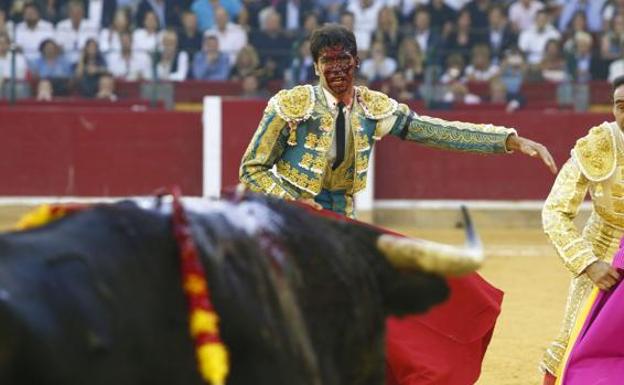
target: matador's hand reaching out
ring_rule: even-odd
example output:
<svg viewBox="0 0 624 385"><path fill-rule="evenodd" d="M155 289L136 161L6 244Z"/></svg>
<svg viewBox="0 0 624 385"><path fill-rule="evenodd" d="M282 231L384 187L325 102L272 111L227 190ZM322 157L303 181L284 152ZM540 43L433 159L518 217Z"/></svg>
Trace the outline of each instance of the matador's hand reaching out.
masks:
<svg viewBox="0 0 624 385"><path fill-rule="evenodd" d="M543 145L534 141L515 135L510 135L507 139L506 146L509 151L518 151L535 158L540 158L553 174L557 174L557 167L554 160L546 147Z"/></svg>

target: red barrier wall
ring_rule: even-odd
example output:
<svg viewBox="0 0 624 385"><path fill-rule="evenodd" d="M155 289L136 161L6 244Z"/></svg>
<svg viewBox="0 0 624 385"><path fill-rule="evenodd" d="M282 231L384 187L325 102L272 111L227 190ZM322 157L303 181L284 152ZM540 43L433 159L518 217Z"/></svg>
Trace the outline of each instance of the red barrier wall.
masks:
<svg viewBox="0 0 624 385"><path fill-rule="evenodd" d="M188 195L200 195L202 187L202 131L200 114L156 111L138 112L100 109L96 110L47 108L42 110L18 108L0 109L0 195L29 196L67 195L74 196L115 196L151 194L155 188L178 183Z"/></svg>
<svg viewBox="0 0 624 385"><path fill-rule="evenodd" d="M545 199L555 177L542 164L525 156L515 154L486 156L436 150L412 143L403 142L395 138L386 138L378 144L375 180L375 199ZM590 127L610 119L610 115L586 113L582 114L569 111L551 112L519 111L512 114L480 110L476 111L449 112L445 111L428 111L430 115L446 119L499 124L516 128L521 135L540 141L550 149L559 165L565 162L575 141L584 134ZM225 187L235 185L238 181L238 168L241 157L262 115L266 101L223 101L223 183Z"/></svg>

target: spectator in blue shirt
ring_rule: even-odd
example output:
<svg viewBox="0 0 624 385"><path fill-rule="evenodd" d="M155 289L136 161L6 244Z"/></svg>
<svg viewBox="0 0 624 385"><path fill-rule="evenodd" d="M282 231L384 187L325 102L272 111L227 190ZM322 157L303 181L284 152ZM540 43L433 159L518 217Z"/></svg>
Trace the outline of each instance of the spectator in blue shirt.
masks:
<svg viewBox="0 0 624 385"><path fill-rule="evenodd" d="M241 0L194 0L191 5L190 9L197 17L198 25L201 32L204 32L214 27L215 23L215 10L219 5L225 9L232 19L236 19L242 8Z"/></svg>
<svg viewBox="0 0 624 385"><path fill-rule="evenodd" d="M230 70L229 56L219 51L219 45L217 37L212 35L208 35L203 39L202 51L196 53L193 60L192 73L194 78L200 80L227 80Z"/></svg>
<svg viewBox="0 0 624 385"><path fill-rule="evenodd" d="M72 74L71 65L61 52L58 45L51 39L45 39L40 46L40 56L31 63L31 70L37 77L46 79L55 78L69 78Z"/></svg>

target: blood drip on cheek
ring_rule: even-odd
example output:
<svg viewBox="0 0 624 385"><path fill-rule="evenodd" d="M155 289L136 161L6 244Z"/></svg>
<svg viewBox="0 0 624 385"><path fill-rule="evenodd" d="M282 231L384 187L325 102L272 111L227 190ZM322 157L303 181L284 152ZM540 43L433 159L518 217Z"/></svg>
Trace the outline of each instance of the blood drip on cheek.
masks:
<svg viewBox="0 0 624 385"><path fill-rule="evenodd" d="M328 87L334 94L341 95L351 90L353 84L353 80L355 69L355 61L350 53L345 56L345 52L342 48L336 49L328 48L322 54L325 63L322 68L323 76Z"/></svg>

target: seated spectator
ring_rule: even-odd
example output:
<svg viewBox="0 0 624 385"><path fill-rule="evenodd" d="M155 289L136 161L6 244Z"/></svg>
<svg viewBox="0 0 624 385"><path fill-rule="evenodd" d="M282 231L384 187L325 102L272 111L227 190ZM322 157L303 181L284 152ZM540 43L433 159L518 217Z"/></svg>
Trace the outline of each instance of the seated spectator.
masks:
<svg viewBox="0 0 624 385"><path fill-rule="evenodd" d="M624 15L624 0L608 0L604 6L602 10L602 14L601 14L603 26L603 30L607 30L609 25L616 15L620 14Z"/></svg>
<svg viewBox="0 0 624 385"><path fill-rule="evenodd" d="M304 40L299 47L297 55L293 60L292 64L285 74L286 83L291 87L298 84L305 84L310 83L316 79L313 59L311 53L309 40Z"/></svg>
<svg viewBox="0 0 624 385"><path fill-rule="evenodd" d="M413 17L412 30L411 36L417 41L420 50L424 55L427 64L438 64L439 60L440 48L442 41L436 31L432 28L429 13L425 7L418 7Z"/></svg>
<svg viewBox="0 0 624 385"><path fill-rule="evenodd" d="M517 100L522 103L525 101L521 91L527 69L526 64L521 52L515 49L510 49L506 54L501 65L501 74L500 79L504 84L507 91L507 100Z"/></svg>
<svg viewBox="0 0 624 385"><path fill-rule="evenodd" d="M621 76L624 76L624 58L622 58L612 62L609 66L608 73L608 82L612 82L616 79Z"/></svg>
<svg viewBox="0 0 624 385"><path fill-rule="evenodd" d="M441 39L446 39L453 29L457 15L457 11L447 5L444 0L431 0L427 8L427 10L430 16L431 25L435 32L443 38Z"/></svg>
<svg viewBox="0 0 624 385"><path fill-rule="evenodd" d="M366 59L362 62L360 73L370 82L388 79L397 69L397 65L396 60L387 56L386 57L385 48L382 43L376 42L372 44L370 58Z"/></svg>
<svg viewBox="0 0 624 385"><path fill-rule="evenodd" d="M458 53L453 53L448 56L446 63L446 69L438 81L442 84L449 84L459 80L463 78L464 73L465 69L465 63L464 59L462 55Z"/></svg>
<svg viewBox="0 0 624 385"><path fill-rule="evenodd" d="M160 48L159 45L162 37L159 24L158 19L155 13L151 11L146 11L143 26L144 27L136 29L133 33L133 49L139 52L144 52L152 55Z"/></svg>
<svg viewBox="0 0 624 385"><path fill-rule="evenodd" d="M189 71L189 59L188 54L184 51L179 51L177 45L177 36L175 32L169 30L162 33L162 50L159 55L159 59L156 66L156 72L159 80L182 81L186 79Z"/></svg>
<svg viewBox="0 0 624 385"><path fill-rule="evenodd" d="M247 32L238 25L232 22L231 22L226 10L222 7L218 7L215 11L215 17L216 23L215 27L205 32L205 34L216 36L219 42L219 46L222 47L222 52L226 53L229 57L230 62L234 62L237 54L247 43Z"/></svg>
<svg viewBox="0 0 624 385"><path fill-rule="evenodd" d="M39 55L39 49L41 44L44 40L53 38L54 34L54 29L51 23L40 18L39 9L34 3L25 3L23 11L23 21L18 24L15 31L15 43L21 48L24 55L28 61L34 61Z"/></svg>
<svg viewBox="0 0 624 385"><path fill-rule="evenodd" d="M198 25L201 32L202 33L214 27L215 21L215 5L221 5L233 19L237 18L243 7L241 0L195 0L191 3L190 10L197 16Z"/></svg>
<svg viewBox="0 0 624 385"><path fill-rule="evenodd" d="M116 12L115 13L112 24L109 28L102 29L99 35L99 45L100 49L104 54L108 54L112 52L117 52L121 51L120 35L123 33L130 33L130 26L128 13L125 9L121 9Z"/></svg>
<svg viewBox="0 0 624 385"><path fill-rule="evenodd" d="M152 78L153 71L151 58L147 53L134 50L132 46L132 35L126 31L120 34L121 51L112 51L106 56L106 60L109 72L117 79L132 81Z"/></svg>
<svg viewBox="0 0 624 385"><path fill-rule="evenodd" d="M354 31L355 19L353 13L348 11L341 12L339 24L344 27L349 31L352 32Z"/></svg>
<svg viewBox="0 0 624 385"><path fill-rule="evenodd" d="M523 30L519 37L519 47L526 56L529 64L533 66L538 66L542 59L545 47L547 42L552 39L559 40L561 35L550 23L549 16L545 11L541 10L537 13L535 25L526 30Z"/></svg>
<svg viewBox="0 0 624 385"><path fill-rule="evenodd" d="M543 59L540 64L541 78L547 81L557 83L563 82L567 78L566 71L566 62L564 58L559 40L553 39L547 42Z"/></svg>
<svg viewBox="0 0 624 385"><path fill-rule="evenodd" d="M353 14L354 18L354 33L358 49L362 51L367 52L371 47L371 39L372 33L378 28L378 15L384 4L383 0L348 0L347 10Z"/></svg>
<svg viewBox="0 0 624 385"><path fill-rule="evenodd" d="M113 102L117 101L118 97L115 92L115 80L112 74L108 73L104 73L99 77L98 88L95 98L101 100L105 100Z"/></svg>
<svg viewBox="0 0 624 385"><path fill-rule="evenodd" d="M448 53L452 52L461 54L463 57L465 62L469 61L472 49L475 45L483 40L475 32L473 28L470 13L468 10L464 9L459 14L455 30L444 40L444 50Z"/></svg>
<svg viewBox="0 0 624 385"><path fill-rule="evenodd" d="M583 30L586 32L601 32L603 25L602 26L601 14L605 0L566 0L563 5L559 18L558 28L562 31L569 29L570 25L575 23L575 19L581 15L586 28ZM575 33L580 30L573 28Z"/></svg>
<svg viewBox="0 0 624 385"><path fill-rule="evenodd" d="M230 74L230 80L242 80L246 76L250 75L259 76L261 71L259 68L259 60L258 55L256 51L251 45L247 45L240 50Z"/></svg>
<svg viewBox="0 0 624 385"><path fill-rule="evenodd" d="M328 23L340 23L341 17L343 10L343 0L318 0L319 5L321 8L321 19Z"/></svg>
<svg viewBox="0 0 624 385"><path fill-rule="evenodd" d="M97 38L98 32L97 26L92 25L88 20L84 19L84 6L81 0L70 0L68 7L68 18L59 22L56 27L55 39L61 46L66 57L70 63L74 64L78 61L81 52L87 40Z"/></svg>
<svg viewBox="0 0 624 385"><path fill-rule="evenodd" d="M10 48L11 41L8 34L0 31L0 82L10 80L14 74L16 80L23 80L26 78L28 67L25 57L19 52L15 52L15 68L13 72L12 55Z"/></svg>
<svg viewBox="0 0 624 385"><path fill-rule="evenodd" d="M13 31L14 27L13 21L8 19L7 16L6 12L2 9L0 7L0 33L4 33L6 34L11 38L13 35L14 29Z"/></svg>
<svg viewBox="0 0 624 385"><path fill-rule="evenodd" d="M63 9L65 4L65 0L34 0L34 4L39 8L40 12L41 18L49 22L54 25L58 23L62 19L63 13Z"/></svg>
<svg viewBox="0 0 624 385"><path fill-rule="evenodd" d="M247 99L265 99L269 97L269 94L267 90L263 88L261 88L259 79L253 75L246 75L243 79L241 83L242 92L241 97Z"/></svg>
<svg viewBox="0 0 624 385"><path fill-rule="evenodd" d="M381 9L378 15L378 28L373 33L371 38L373 42L381 42L385 48L388 56L393 57L397 56L399 45L402 40L403 35L400 31L397 17L394 11L391 7L386 6Z"/></svg>
<svg viewBox="0 0 624 385"><path fill-rule="evenodd" d="M179 15L176 8L176 0L141 0L136 10L136 24L140 25L144 23L145 17L148 12L153 12L157 18L158 24L164 28L174 28L180 25Z"/></svg>
<svg viewBox="0 0 624 385"><path fill-rule="evenodd" d="M306 16L314 12L316 7L315 1L303 0L277 0L275 6L276 13L280 14L280 18L282 22L282 29L293 36L300 33L305 23Z"/></svg>
<svg viewBox="0 0 624 385"><path fill-rule="evenodd" d="M31 70L36 77L43 79L68 78L72 76L71 65L62 53L59 47L53 39L46 39L41 43L40 50L40 57L39 57L31 63Z"/></svg>
<svg viewBox="0 0 624 385"><path fill-rule="evenodd" d="M517 33L527 30L535 24L538 12L544 9L544 4L537 0L516 0L509 8L508 14L513 30Z"/></svg>
<svg viewBox="0 0 624 385"><path fill-rule="evenodd" d="M420 81L424 78L425 66L425 57L423 54L417 41L410 38L404 38L400 46L398 53L398 70L408 82Z"/></svg>
<svg viewBox="0 0 624 385"><path fill-rule="evenodd" d="M193 62L192 71L194 79L203 80L227 80L230 70L229 57L219 50L219 43L216 37L208 35L209 36L204 37L202 51L196 53Z"/></svg>
<svg viewBox="0 0 624 385"><path fill-rule="evenodd" d="M586 82L591 80L594 76L591 74L597 74L599 64L596 57L592 53L592 37L589 33L583 32L579 32L575 35L574 42L574 50L568 54L567 61L567 74L570 79L576 82Z"/></svg>
<svg viewBox="0 0 624 385"><path fill-rule="evenodd" d="M520 108L521 106L521 101L517 99L511 98L509 96L504 82L499 78L495 78L490 81L489 96L489 102L497 104L505 104L505 110L510 113Z"/></svg>
<svg viewBox="0 0 624 385"><path fill-rule="evenodd" d="M409 101L415 99L414 93L409 90L409 84L402 72L395 72L391 77L389 81L384 83L381 88L381 91L396 100L403 102Z"/></svg>
<svg viewBox="0 0 624 385"><path fill-rule="evenodd" d="M194 57L195 53L201 49L202 41L202 35L198 28L196 15L192 12L186 10L182 15L182 26L178 33L178 45L180 50L186 51L189 57L190 58Z"/></svg>
<svg viewBox="0 0 624 385"><path fill-rule="evenodd" d="M301 35L301 40L309 39L311 35L315 30L319 28L320 24L319 23L319 17L315 12L311 12L305 15L303 25L303 29Z"/></svg>
<svg viewBox="0 0 624 385"><path fill-rule="evenodd" d="M475 27L476 31L474 32L480 35L484 35L486 31L489 26L489 11L493 4L493 0L473 0L468 2L465 8L469 11L471 18L472 23Z"/></svg>
<svg viewBox="0 0 624 385"><path fill-rule="evenodd" d="M498 64L502 58L505 51L512 47L517 45L518 37L509 24L505 16L503 7L494 5L490 10L488 15L489 25L487 32L487 40L490 46L492 57L492 61L496 64Z"/></svg>
<svg viewBox="0 0 624 385"><path fill-rule="evenodd" d="M470 93L470 92L467 86L459 81L455 81L450 84L448 91L445 94L443 98L443 102L448 103L455 103L472 105L481 103L481 98L477 95Z"/></svg>
<svg viewBox="0 0 624 385"><path fill-rule="evenodd" d="M475 45L472 54L472 63L466 67L465 74L465 80L473 82L488 82L499 75L500 69L498 65L492 63L490 58L491 58L489 47L485 44Z"/></svg>
<svg viewBox="0 0 624 385"><path fill-rule="evenodd" d="M280 17L276 12L269 10L266 15L265 22L262 30L251 35L250 42L260 55L261 64L264 68L265 72L265 76L268 80L279 79L283 78L283 73L290 63L292 41L284 33L281 28Z"/></svg>
<svg viewBox="0 0 624 385"><path fill-rule="evenodd" d="M37 84L37 88L36 99L38 101L52 101L54 94L53 86L51 80L47 79L40 79Z"/></svg>
<svg viewBox="0 0 624 385"><path fill-rule="evenodd" d="M88 21L99 30L103 28L107 28L112 24L116 11L124 8L123 1L97 0L83 0L85 7L85 16Z"/></svg>
<svg viewBox="0 0 624 385"><path fill-rule="evenodd" d="M584 12L578 11L574 15L564 35L565 38L563 47L565 52L572 52L574 48L575 43L574 41L577 33L580 32L589 33L587 27L587 22L586 17Z"/></svg>
<svg viewBox="0 0 624 385"><path fill-rule="evenodd" d="M80 59L76 65L75 73L81 95L90 98L95 96L98 86L99 78L102 74L107 72L107 66L103 55L99 50L97 42L93 39L89 39L84 46Z"/></svg>
<svg viewBox="0 0 624 385"><path fill-rule="evenodd" d="M624 55L624 14L618 14L612 19L608 25L608 29L604 32L601 38L600 55L603 60L609 64Z"/></svg>

